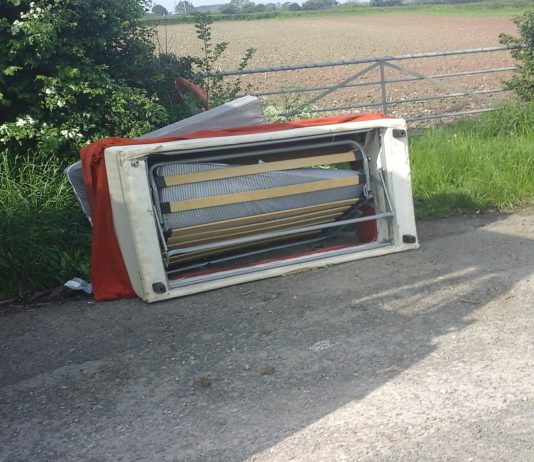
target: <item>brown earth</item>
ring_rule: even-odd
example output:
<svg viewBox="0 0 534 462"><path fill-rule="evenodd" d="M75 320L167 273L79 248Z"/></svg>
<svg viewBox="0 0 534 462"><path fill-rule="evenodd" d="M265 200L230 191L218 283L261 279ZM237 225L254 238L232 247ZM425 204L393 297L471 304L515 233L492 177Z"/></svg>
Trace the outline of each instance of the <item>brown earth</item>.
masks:
<svg viewBox="0 0 534 462"><path fill-rule="evenodd" d="M236 22L218 22L212 25L214 42L226 41L230 43L229 49L219 62L220 69L235 69L248 46L256 48L257 52L249 67L261 67L398 55L403 54L498 46L500 33L517 34L511 18L488 18L446 17L423 15L387 15L383 16L354 16ZM363 69L362 65L259 74L244 78L243 86L250 85L251 93L290 86L305 87L335 84ZM401 65L425 74L439 74L511 66L513 61L507 52L484 53L461 56L400 61ZM200 55L200 41L196 39L193 24L160 27L161 47L173 50L179 55ZM464 98L443 100L429 104L405 105L389 108L392 113L405 116L437 110L456 111L480 106L479 103ZM376 102L381 98L379 85L336 92L317 106L323 107ZM441 89L433 84L419 81L388 85L388 100L395 100L455 92L449 89ZM448 82L470 90L485 90L499 88L507 74L501 72L474 76L447 78ZM376 68L363 78L373 82L380 77ZM397 71L386 69L386 78L393 79L402 77ZM284 106L284 102L277 100L276 106Z"/></svg>

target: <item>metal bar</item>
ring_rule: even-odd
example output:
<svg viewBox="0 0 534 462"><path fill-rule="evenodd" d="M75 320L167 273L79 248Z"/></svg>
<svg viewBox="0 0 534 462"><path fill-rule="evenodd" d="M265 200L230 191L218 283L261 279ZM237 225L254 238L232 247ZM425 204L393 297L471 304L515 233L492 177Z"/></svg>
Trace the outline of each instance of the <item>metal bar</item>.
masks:
<svg viewBox="0 0 534 462"><path fill-rule="evenodd" d="M330 67L347 65L375 63L381 61L392 61L449 56L478 53L494 52L501 51L508 51L517 47L501 46L503 47L489 47L438 52L426 52L392 56L362 58L358 59L324 62L309 63L298 65L291 65L268 67L253 68L249 69L221 71L205 74L206 77L226 76L288 71L315 68Z"/></svg>
<svg viewBox="0 0 534 462"><path fill-rule="evenodd" d="M369 103L357 105L338 106L336 107L320 108L314 109L313 112L320 113L327 112L331 112L343 110L361 109L362 108L378 107L382 105L382 102L375 102L373 103ZM417 98L406 100L398 100L388 101L388 106L399 105L405 103L410 103L429 100L443 99L448 98L465 96L464 92L463 93L450 94L426 97ZM507 92L512 90L504 89L492 89L486 90L472 92L477 94L480 93L486 94L491 93ZM286 113L280 113L281 116L290 115Z"/></svg>
<svg viewBox="0 0 534 462"><path fill-rule="evenodd" d="M272 262L250 267L241 268L205 275L169 281L169 285L171 289L182 287L203 282L207 282L238 275L251 273L264 270L283 267L299 263L303 263L320 259L327 257L333 257L361 251L369 250L391 246L391 242L387 241L379 243L360 244L340 249L321 252L314 254L297 257L286 260Z"/></svg>
<svg viewBox="0 0 534 462"><path fill-rule="evenodd" d="M167 257L178 255L182 255L206 250L219 249L230 246L251 243L260 240L296 235L307 232L318 231L334 227L385 218L393 217L395 215L390 212L386 212L368 216L346 220L342 220L335 222L316 225L281 231L274 231L241 238L227 240L214 243L188 247L188 248L173 250L167 253Z"/></svg>
<svg viewBox="0 0 534 462"><path fill-rule="evenodd" d="M481 113L490 112L497 110L497 108L486 108L484 109L480 109L465 111L450 113L446 113L433 115L423 116L412 118L405 119L408 122L414 122L441 118L456 117Z"/></svg>
<svg viewBox="0 0 534 462"><path fill-rule="evenodd" d="M293 138L283 138L275 140L269 140L243 143L229 144L224 144L216 146L178 150L171 150L159 153L157 153L163 156L179 156L195 154L197 156L193 159L187 159L182 162L197 162L212 158L198 157L206 153L214 153L220 151L226 151L234 149L242 149L255 148L263 146L268 146L291 143L301 143L311 141L326 139L332 139L327 143L329 147L334 143L334 139L339 137L334 134L326 133L316 135L304 136ZM343 132L343 135L350 136L368 132L372 129L360 129ZM342 141L346 143L352 143L353 139L343 139ZM220 155L217 159L221 159Z"/></svg>
<svg viewBox="0 0 534 462"><path fill-rule="evenodd" d="M392 201L391 201L387 186L385 181L384 172L383 174L384 169L382 168L378 170L378 171L382 185L384 191L384 195L386 199L387 209L389 209L389 213L390 212L394 214L395 212L393 208Z"/></svg>
<svg viewBox="0 0 534 462"><path fill-rule="evenodd" d="M379 69L380 67L380 80L381 92L382 106L383 114L387 114L387 97L386 84L385 73L384 62L380 62Z"/></svg>
<svg viewBox="0 0 534 462"><path fill-rule="evenodd" d="M330 112L342 110L348 110L366 108L382 106L382 102L374 102L376 103L371 103L356 105L341 106L337 107L321 108L314 108L312 112L317 113ZM279 115L283 117L291 115L290 113L280 113Z"/></svg>
<svg viewBox="0 0 534 462"><path fill-rule="evenodd" d="M353 80L364 75L373 69L378 66L378 63L374 63L361 71L355 74L344 80L330 89L312 98L299 106L289 113L295 114L308 105L312 104L320 99L321 99L340 88L344 87L348 83Z"/></svg>
<svg viewBox="0 0 534 462"><path fill-rule="evenodd" d="M251 95L260 97L295 93L301 93L325 90L335 87L331 85L329 86L294 88L279 89L262 92L251 93ZM433 74L429 77L436 78L445 78L461 76L467 76L485 74L503 72L517 70L516 66L511 67L507 67L481 70L477 71L468 71L452 73L438 74ZM384 80L386 84L400 83L424 80L422 77L408 77L396 79ZM351 88L378 85L382 82L379 79L374 81L355 83L346 85L344 88ZM237 95L241 97L246 95Z"/></svg>
<svg viewBox="0 0 534 462"><path fill-rule="evenodd" d="M454 90L461 92L466 95L468 95L476 98L487 103L492 101L483 96L475 94L470 91L451 83L436 79L421 73L410 69L403 66L391 63L387 61L383 64L399 71L419 77L421 77L437 85Z"/></svg>
<svg viewBox="0 0 534 462"><path fill-rule="evenodd" d="M167 274L170 275L205 267L210 266L228 261L234 261L238 259L273 251L280 250L296 246L310 244L322 241L328 238L330 236L321 236L321 237L288 243L282 245L268 246L267 248L254 250L232 255L227 257L223 257L199 263L193 264L168 271Z"/></svg>
<svg viewBox="0 0 534 462"><path fill-rule="evenodd" d="M432 96L401 100L390 101L389 104L391 105L409 103L427 101L441 99L451 98L465 96L465 93L448 93L450 94ZM471 93L477 95L484 94L482 95L488 94L492 94L502 92L507 92L512 90L501 88L494 89L475 91Z"/></svg>
<svg viewBox="0 0 534 462"><path fill-rule="evenodd" d="M196 159L190 159L175 161L173 163L211 162L227 160L233 160L255 156L265 156L288 152L301 151L316 149L336 147L336 146L351 145L356 146L361 152L363 157L365 157L361 148L360 144L352 140L346 139L348 140L335 141L313 144L301 144L289 147L266 149L233 154L231 153L215 155L207 157L200 157ZM170 163L171 162L163 162L153 165L156 167ZM307 139L294 138L300 141L307 141ZM224 151L231 151L231 148L225 148ZM258 147L266 143L258 143ZM214 148L207 152L212 152L216 149ZM275 144L275 142L271 142L270 144ZM292 140L283 140L286 141L294 141Z"/></svg>

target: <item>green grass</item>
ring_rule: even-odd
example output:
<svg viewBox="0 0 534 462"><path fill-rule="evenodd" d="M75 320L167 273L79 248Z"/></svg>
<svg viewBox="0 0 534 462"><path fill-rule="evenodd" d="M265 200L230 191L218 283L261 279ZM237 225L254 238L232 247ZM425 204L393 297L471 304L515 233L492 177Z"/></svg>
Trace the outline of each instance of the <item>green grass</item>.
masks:
<svg viewBox="0 0 534 462"><path fill-rule="evenodd" d="M508 105L498 111L452 125L429 130L410 140L410 150L415 209L418 218L447 216L493 209L504 210L534 200L534 102L529 105ZM63 173L63 163L58 160L10 156L6 153L0 153L0 300L55 286L74 276L87 276L89 264L90 228Z"/></svg>
<svg viewBox="0 0 534 462"><path fill-rule="evenodd" d="M510 105L492 113L485 114L479 118L461 122L453 125L429 130L420 136L412 138L410 145L414 199L417 217L444 217L461 213L469 213L494 209L505 210L523 203L531 202L534 197L534 102L526 106Z"/></svg>
<svg viewBox="0 0 534 462"><path fill-rule="evenodd" d="M407 5L392 7L373 7L360 5L344 4L335 8L313 11L302 10L298 11L271 11L255 13L241 13L233 15L211 14L212 18L216 21L240 21L270 19L286 19L339 16L362 16L396 14L445 16L476 17L513 17L521 14L533 5L530 0L490 0L461 4L433 4ZM173 16L153 18L147 16L144 20L147 25L169 25L195 22L194 16Z"/></svg>
<svg viewBox="0 0 534 462"><path fill-rule="evenodd" d="M90 246L90 228L85 217L79 207L63 172L61 162L52 158L44 162L35 158L18 158L5 152L0 155L0 300L26 294L31 291L52 287L74 276L86 276L88 272L88 258Z"/></svg>

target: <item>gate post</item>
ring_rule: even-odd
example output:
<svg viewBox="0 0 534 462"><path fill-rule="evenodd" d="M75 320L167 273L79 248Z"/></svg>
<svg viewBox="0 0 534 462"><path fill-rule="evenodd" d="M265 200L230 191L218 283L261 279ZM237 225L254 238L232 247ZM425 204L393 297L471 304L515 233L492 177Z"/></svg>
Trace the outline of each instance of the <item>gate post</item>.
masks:
<svg viewBox="0 0 534 462"><path fill-rule="evenodd" d="M384 62L381 60L379 63L380 72L380 76L381 94L382 110L383 114L388 114L387 103L386 81L385 76Z"/></svg>

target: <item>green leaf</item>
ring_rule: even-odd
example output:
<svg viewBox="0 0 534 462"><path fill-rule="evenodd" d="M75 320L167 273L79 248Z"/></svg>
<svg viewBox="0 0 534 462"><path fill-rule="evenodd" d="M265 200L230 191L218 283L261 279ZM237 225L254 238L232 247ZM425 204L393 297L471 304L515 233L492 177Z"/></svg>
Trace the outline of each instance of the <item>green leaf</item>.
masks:
<svg viewBox="0 0 534 462"><path fill-rule="evenodd" d="M5 75L12 76L18 71L22 69L22 67L20 66L8 66L3 72Z"/></svg>

